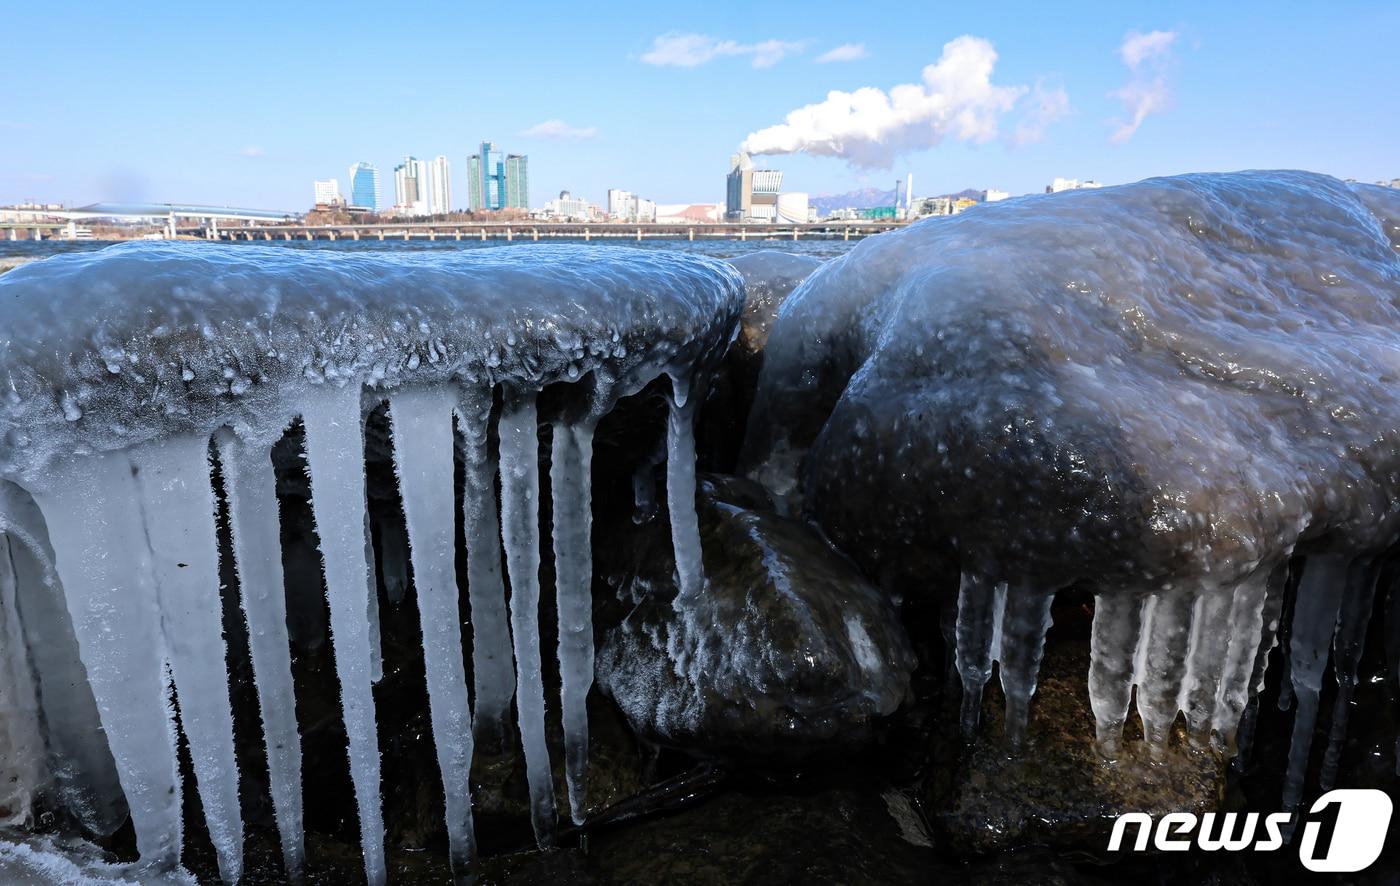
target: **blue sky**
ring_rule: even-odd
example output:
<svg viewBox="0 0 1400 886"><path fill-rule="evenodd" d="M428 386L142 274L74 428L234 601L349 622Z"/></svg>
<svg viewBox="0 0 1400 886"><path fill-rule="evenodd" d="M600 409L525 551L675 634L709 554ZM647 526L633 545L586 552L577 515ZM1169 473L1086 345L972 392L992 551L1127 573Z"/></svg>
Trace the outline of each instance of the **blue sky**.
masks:
<svg viewBox="0 0 1400 886"><path fill-rule="evenodd" d="M467 156L483 138L530 156L531 202L537 206L563 188L601 202L608 187L624 187L662 202L721 201L728 156L750 135L781 124L796 109L869 87L855 111L842 99L814 109L800 126L770 131L756 143L788 149L826 145L827 156L782 153L757 162L786 172L785 188L819 194L889 184L912 171L918 195L994 186L1016 193L1040 190L1054 176L1093 178L1109 184L1195 170L1296 167L1367 180L1400 176L1400 117L1394 90L1400 79L1400 4L1188 3L1165 4L921 3L847 3L390 4L12 3L4 10L0 54L0 204L31 198L79 203L124 199L301 209L310 204L313 178L345 177L348 165L363 158L381 167L381 197L392 199L392 167L404 154L449 156L460 179ZM951 41L959 48L930 82L922 78Z"/></svg>

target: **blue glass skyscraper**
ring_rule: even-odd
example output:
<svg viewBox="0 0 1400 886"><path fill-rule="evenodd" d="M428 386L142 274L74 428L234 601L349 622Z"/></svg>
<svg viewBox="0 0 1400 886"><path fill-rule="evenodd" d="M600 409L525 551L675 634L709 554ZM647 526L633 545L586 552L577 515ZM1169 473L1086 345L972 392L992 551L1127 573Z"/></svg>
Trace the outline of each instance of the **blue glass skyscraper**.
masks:
<svg viewBox="0 0 1400 886"><path fill-rule="evenodd" d="M378 210L378 169L373 165L362 161L355 164L350 168L349 188L351 205Z"/></svg>

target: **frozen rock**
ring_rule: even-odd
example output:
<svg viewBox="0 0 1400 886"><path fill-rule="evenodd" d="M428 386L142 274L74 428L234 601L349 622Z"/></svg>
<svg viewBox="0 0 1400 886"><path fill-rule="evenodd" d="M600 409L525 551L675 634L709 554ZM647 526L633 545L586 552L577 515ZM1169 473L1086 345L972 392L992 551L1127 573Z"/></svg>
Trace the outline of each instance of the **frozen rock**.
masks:
<svg viewBox="0 0 1400 886"><path fill-rule="evenodd" d="M1120 706L1130 683L1139 686L1139 709L1159 739L1177 712L1230 740L1254 649L1274 639L1262 589L1289 555L1308 552L1303 594L1318 588L1327 599L1293 609L1300 617L1336 615L1346 564L1382 551L1395 539L1400 461L1400 257L1395 249L1400 197L1318 175L1287 171L1179 176L1117 187L1005 201L870 239L822 268L783 305L768 345L743 459L747 470L779 491L794 491L837 546L902 591L927 586L916 551L948 550L964 574L957 638L964 688L978 695L992 660L1027 662L1037 657L1044 624L1014 640L1005 632L1021 601L1075 584L1107 600L1128 596L1095 632L1103 711ZM1298 728L1310 733L1318 655L1325 666L1331 625L1302 633L1290 652L1310 660L1300 680L1310 696Z"/></svg>
<svg viewBox="0 0 1400 886"><path fill-rule="evenodd" d="M828 749L865 740L876 718L893 713L905 696L914 662L912 651L894 606L807 525L774 514L761 489L745 482L710 477L701 484L699 511L705 563L705 583L691 610L678 603L668 545L658 539L651 560L623 589L641 602L608 636L598 654L598 683L618 704L635 729L657 741L705 752L757 755Z"/></svg>
<svg viewBox="0 0 1400 886"><path fill-rule="evenodd" d="M750 354L762 351L771 332L771 326L781 306L795 288L822 264L822 260L811 256L799 255L772 250L765 250L743 254L726 260L743 276L746 295L738 342Z"/></svg>

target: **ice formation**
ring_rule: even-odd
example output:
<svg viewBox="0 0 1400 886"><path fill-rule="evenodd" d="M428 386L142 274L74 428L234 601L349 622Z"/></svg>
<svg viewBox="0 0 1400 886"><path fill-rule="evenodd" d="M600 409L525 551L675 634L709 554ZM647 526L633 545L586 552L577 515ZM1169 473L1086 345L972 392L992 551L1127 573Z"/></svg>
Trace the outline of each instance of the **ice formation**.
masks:
<svg viewBox="0 0 1400 886"><path fill-rule="evenodd" d="M1102 747L1114 754L1133 690L1150 744L1160 750L1179 711L1195 737L1232 745L1237 724L1275 643L1287 569L1303 570L1285 650L1297 706L1286 801L1298 801L1329 653L1345 695L1371 608L1377 557L1395 541L1400 493L1400 194L1300 172L1251 172L1155 179L1127 186L1005 201L867 240L805 281L783 306L769 340L744 455L746 469L775 488L793 490L837 545L875 574L912 589L930 582L917 552L945 552L962 572L955 636L957 668L966 691L965 726L972 731L993 661L999 662L1011 739L1023 733L1052 594L1070 585L1096 594L1089 687ZM1347 706L1339 701L1325 778L1330 778Z"/></svg>
<svg viewBox="0 0 1400 886"><path fill-rule="evenodd" d="M28 670L0 662L0 699L8 706L44 709L49 767L81 819L111 829L128 807L145 871L177 869L182 836L176 717L190 748L198 792L223 879L237 881L242 865L242 829L222 617L215 476L220 477L268 758L270 791L289 875L303 866L301 759L288 643L300 601L285 598L273 449L293 422L301 423L367 879L385 881L379 752L372 685L379 677L378 614L365 473L365 416L385 399L422 632L432 730L445 791L451 858L461 876L475 851L468 777L475 740L499 740L515 698L538 839L550 842L554 818L539 626L539 439L542 424L552 429L553 548L556 561L566 770L574 819L582 815L588 729L584 703L592 678L590 473L592 427L618 400L667 375L676 406L669 430L675 539L685 584L698 585L693 493L694 449L686 393L724 353L744 304L741 278L725 264L705 258L607 248L502 249L438 255L298 253L273 249L143 245L58 257L7 273L0 287L0 629L22 638L39 687L11 684ZM454 428L460 428L468 576L455 574ZM462 577L472 609L472 714L457 601ZM402 594L405 551L383 553L390 591ZM489 445L495 392L501 396L499 467ZM572 392L550 400L550 413L539 412L536 393L556 384ZM85 671L70 699L44 689ZM503 539L510 590L508 605L499 554ZM92 747L90 727L98 720L106 745Z"/></svg>

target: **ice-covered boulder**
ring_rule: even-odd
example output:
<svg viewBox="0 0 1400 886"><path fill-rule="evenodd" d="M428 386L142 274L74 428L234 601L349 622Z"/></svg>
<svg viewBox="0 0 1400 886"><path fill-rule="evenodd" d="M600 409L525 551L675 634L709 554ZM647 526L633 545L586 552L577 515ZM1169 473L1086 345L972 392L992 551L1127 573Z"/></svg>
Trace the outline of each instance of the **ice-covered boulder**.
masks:
<svg viewBox="0 0 1400 886"><path fill-rule="evenodd" d="M598 654L599 685L616 701L635 730L657 742L711 754L759 757L835 751L869 739L876 719L894 712L906 695L915 659L895 606L809 526L778 514L762 487L740 480L712 476L702 481L698 498L706 584L694 607L678 609L668 546L658 543L620 590L640 602L608 635Z"/></svg>
<svg viewBox="0 0 1400 886"><path fill-rule="evenodd" d="M739 344L750 354L762 351L771 332L771 325L783 303L795 288L822 264L822 260L809 255L800 255L773 250L762 250L726 259L743 277L745 284L745 305L740 325Z"/></svg>
<svg viewBox="0 0 1400 886"><path fill-rule="evenodd" d="M745 454L747 469L778 489L796 489L831 539L877 576L895 575L912 550L949 549L962 570L956 644L970 727L993 660L999 660L1013 737L1022 732L1053 592L1071 584L1097 592L1090 688L1104 746L1113 749L1134 683L1150 741L1162 742L1179 708L1198 735L1212 728L1227 742L1274 637L1285 560L1307 553L1289 644L1302 762L1339 609L1337 669L1343 684L1354 671L1380 553L1395 539L1400 465L1400 263L1394 243L1400 195L1303 172L1248 172L1154 179L1127 186L1013 199L868 239L806 280L784 305L769 340Z"/></svg>
<svg viewBox="0 0 1400 886"><path fill-rule="evenodd" d="M289 462L306 471L322 574L294 584L319 591L323 579L366 874L372 884L385 880L379 750L372 685L382 674L366 474L366 415L380 411L369 444L373 461L391 458L400 498L420 622L432 732L444 791L450 859L463 877L475 851L468 777L475 729L498 735L513 706L525 756L535 830L542 845L551 842L555 815L542 674L540 442L547 435L566 772L574 819L582 815L588 740L585 700L593 677L591 614L591 461L593 429L618 401L658 381L667 382L667 495L681 585L693 593L701 581L694 499L693 385L701 386L734 334L744 299L740 275L720 261L657 251L568 247L493 249L431 254L302 252L272 248L139 244L47 259L0 277L0 479L14 484L16 508L0 509L0 529L47 564L14 590L24 614L27 598L65 601L43 610L66 624L24 624L27 639L73 633L146 867L176 867L183 836L171 686L221 875L231 882L240 877L243 838L222 616L220 560L233 560L267 747L270 790L289 876L302 869L301 757L291 672L278 497ZM470 600L473 695L469 707L458 592L462 577ZM462 539L457 537L456 471L462 472ZM298 450L273 457L293 427ZM221 538L215 514L226 505L228 533ZM465 577L455 573L459 550L466 555Z"/></svg>

